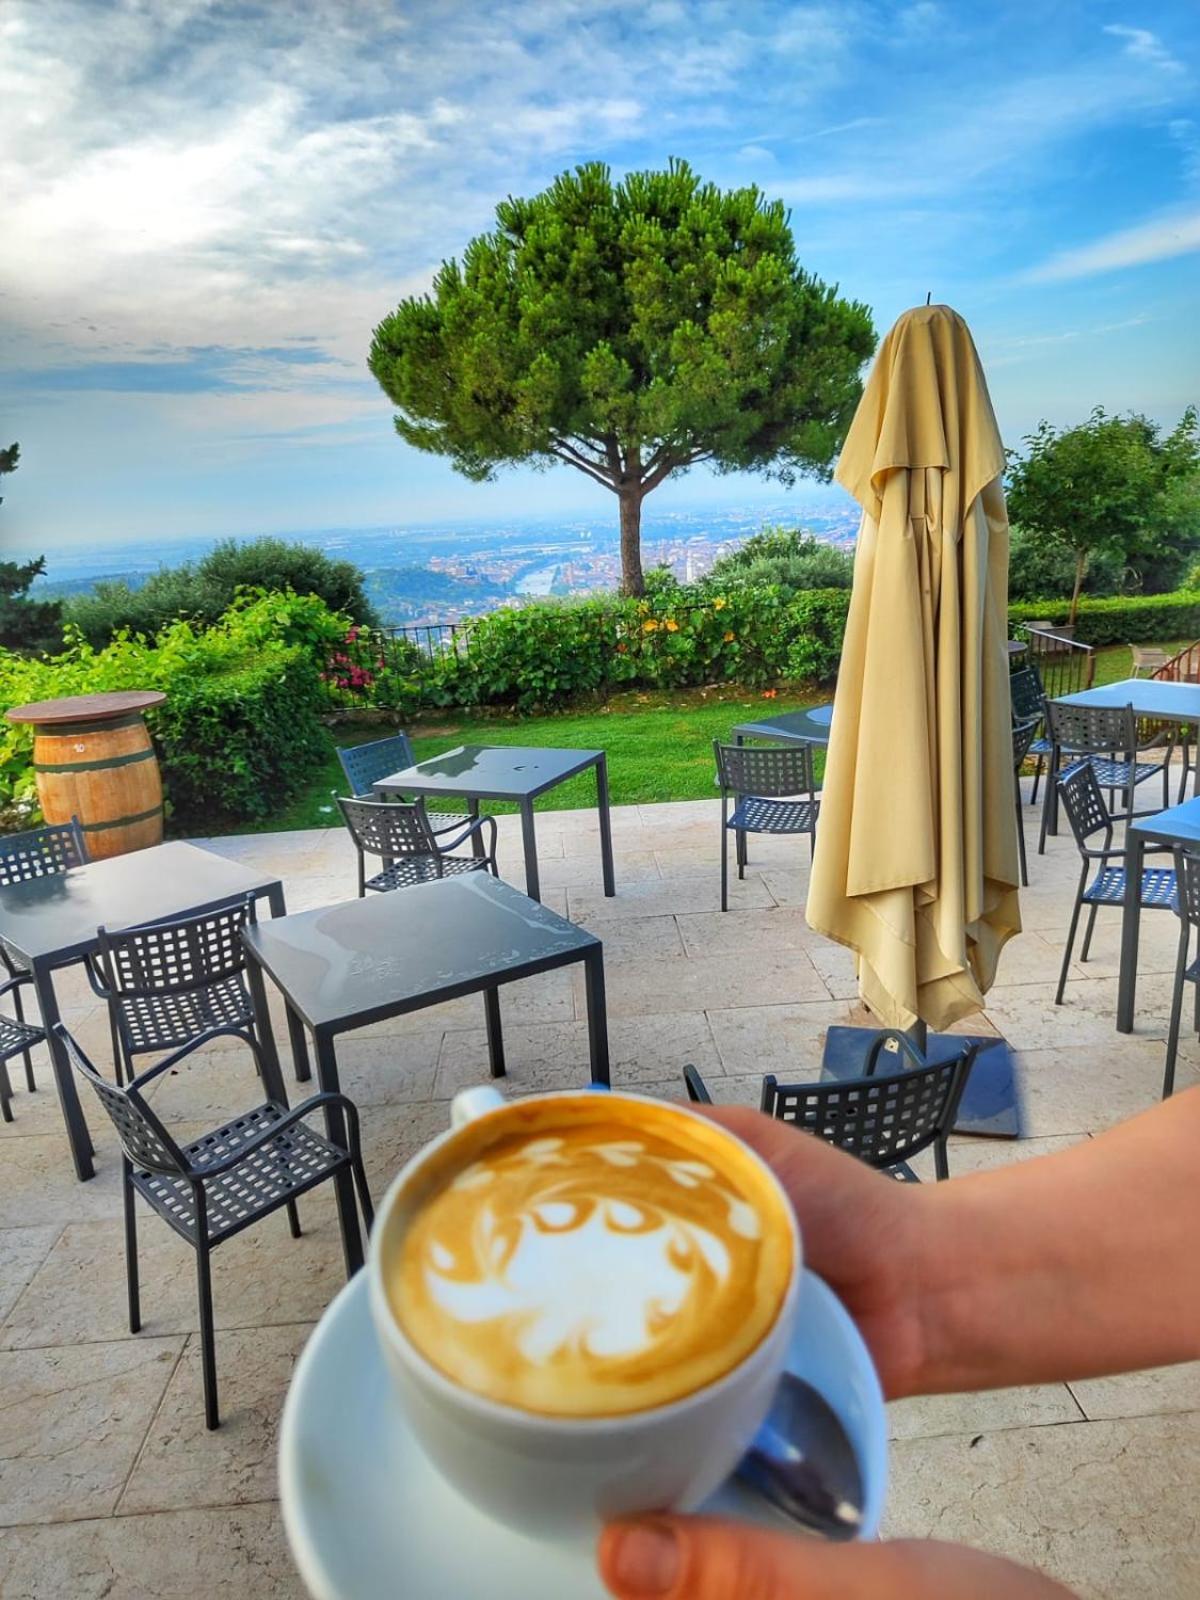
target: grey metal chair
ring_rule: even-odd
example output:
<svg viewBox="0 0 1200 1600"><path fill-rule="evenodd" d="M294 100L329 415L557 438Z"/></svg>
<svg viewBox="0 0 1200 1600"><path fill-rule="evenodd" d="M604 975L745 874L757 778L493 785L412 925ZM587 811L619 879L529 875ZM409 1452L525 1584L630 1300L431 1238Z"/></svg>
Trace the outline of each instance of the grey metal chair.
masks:
<svg viewBox="0 0 1200 1600"><path fill-rule="evenodd" d="M11 1107L12 1090L7 1068L8 1062L18 1056L23 1056L28 1090L36 1090L30 1054L32 1047L45 1041L45 1030L40 1026L26 1022L20 1008L20 988L32 982L32 977L23 973L19 973L0 983L0 998L11 995L19 1016L12 1018L0 1011L0 1120L11 1123L14 1119Z"/></svg>
<svg viewBox="0 0 1200 1600"><path fill-rule="evenodd" d="M728 834L734 832L739 880L743 878L747 860L746 837L748 833L809 834L811 855L814 849L820 802L815 790L813 751L811 745L761 746L724 745L714 739L714 752L722 803L721 910L728 910Z"/></svg>
<svg viewBox="0 0 1200 1600"><path fill-rule="evenodd" d="M407 733L398 732L387 737L348 747L337 747L337 754L352 797L358 799L374 799L373 783L415 764L415 759ZM471 815L429 812L430 829L436 835L457 831L469 825L473 819Z"/></svg>
<svg viewBox="0 0 1200 1600"><path fill-rule="evenodd" d="M1087 962L1097 911L1102 906L1123 907L1126 888L1125 849L1112 845L1116 820L1106 806L1095 766L1083 761L1058 781L1058 794L1080 854L1082 864L1054 1003L1061 1006L1081 910L1086 905L1090 911L1080 958L1081 962ZM1143 869L1139 891L1139 905L1145 909L1175 910L1176 903L1176 876L1173 868L1149 867ZM1101 832L1105 838L1102 849L1092 848L1088 842ZM1169 846L1147 846L1147 853L1170 850Z"/></svg>
<svg viewBox="0 0 1200 1600"><path fill-rule="evenodd" d="M295 1200L330 1179L337 1185L348 1276L361 1264L362 1248L355 1208L355 1191L367 1231L373 1223L373 1209L362 1162L357 1109L343 1094L319 1093L294 1108L270 1099L184 1146L177 1144L144 1096L144 1089L196 1049L196 1042L174 1052L122 1087L101 1076L62 1023L54 1027L78 1075L89 1082L115 1127L121 1146L129 1320L131 1332L138 1333L141 1324L135 1198L139 1196L196 1252L205 1413L208 1429L219 1425L210 1257L213 1248L275 1211L286 1207L296 1235ZM306 1125L305 1119L329 1108L344 1116L347 1135L344 1148Z"/></svg>
<svg viewBox="0 0 1200 1600"><path fill-rule="evenodd" d="M108 1005L117 1082L134 1078L134 1057L190 1045L197 1046L223 1036L239 1039L250 1048L258 1065L261 1048L255 1009L247 982L243 930L256 922L254 899L247 895L214 910L165 922L115 931L101 926L93 989Z"/></svg>
<svg viewBox="0 0 1200 1600"><path fill-rule="evenodd" d="M1130 821L1135 815L1135 791L1141 783L1161 775L1163 796L1161 810L1169 806L1169 763L1175 740L1175 728L1165 728L1153 734L1150 739L1139 744L1138 725L1131 705L1116 707L1068 705L1058 701L1047 701L1047 727L1052 746L1038 852L1043 854L1059 782L1081 763L1091 766L1100 784L1114 798L1119 790L1125 795L1125 810L1112 813L1114 821ZM1163 760L1147 761L1138 760L1144 750L1164 749Z"/></svg>
<svg viewBox="0 0 1200 1600"><path fill-rule="evenodd" d="M1026 754L1036 761L1030 804L1036 805L1038 791L1045 763L1054 748L1046 733L1046 697L1040 673L1036 664L1031 663L1009 675L1013 724L1024 724L1032 720L1036 730Z"/></svg>
<svg viewBox="0 0 1200 1600"><path fill-rule="evenodd" d="M73 817L69 823L45 825L35 829L0 837L0 886L7 886L37 878L55 876L87 863L89 859L85 838L77 818ZM9 1019L0 1018L0 1050L6 1035L11 1043L23 1032L28 1035L6 1059L22 1055L28 1091L34 1092L36 1088L31 1052L32 1047L44 1039L44 1030L26 1021L21 990L31 981L25 961L0 938L0 967L11 981L0 986L0 994L11 994L15 1018L11 1025L17 1033L4 1025ZM4 1120L12 1120L5 1100Z"/></svg>
<svg viewBox="0 0 1200 1600"><path fill-rule="evenodd" d="M911 1159L932 1146L938 1182L949 1177L947 1143L979 1045L966 1044L961 1054L949 1062L927 1063L906 1035L886 1030L874 1041L866 1059L864 1075L851 1080L801 1084L780 1084L773 1074L764 1075L759 1109L857 1157L868 1165L903 1183L920 1181L909 1163ZM711 1099L696 1068L685 1067L685 1084L693 1102ZM881 1061L889 1070L878 1071ZM895 1071L897 1060L905 1064Z"/></svg>
<svg viewBox="0 0 1200 1600"><path fill-rule="evenodd" d="M1015 808L1021 881L1022 886L1028 887L1027 857L1020 786L1020 780L1022 769L1036 742L1039 719L1035 717L1023 722L1014 722L1012 730L1015 791Z"/></svg>
<svg viewBox="0 0 1200 1600"><path fill-rule="evenodd" d="M1175 908L1180 924L1179 944L1175 969L1171 1011L1166 1050L1162 1095L1164 1099L1173 1094L1181 1024L1184 983L1188 982L1196 986L1193 1027L1200 1034L1200 946L1195 959L1189 960L1193 932L1200 930L1200 856L1178 847L1174 852L1177 891Z"/></svg>
<svg viewBox="0 0 1200 1600"><path fill-rule="evenodd" d="M358 858L358 894L362 898L368 890L388 891L471 871L490 870L494 876L499 876L496 860L497 824L491 815L472 819L455 838L434 838L423 803L387 802L338 797L338 802L356 847ZM459 857L449 853L469 838L480 853ZM381 857L382 869L367 878L366 855ZM486 845L483 838L485 830L489 836Z"/></svg>

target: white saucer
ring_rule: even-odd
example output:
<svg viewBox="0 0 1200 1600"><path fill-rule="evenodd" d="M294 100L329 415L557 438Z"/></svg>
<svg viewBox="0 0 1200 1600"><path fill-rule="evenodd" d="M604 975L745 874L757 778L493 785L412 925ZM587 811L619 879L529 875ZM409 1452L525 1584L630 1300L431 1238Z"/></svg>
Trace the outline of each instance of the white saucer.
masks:
<svg viewBox="0 0 1200 1600"><path fill-rule="evenodd" d="M549 1545L516 1534L464 1501L434 1469L409 1431L394 1394L371 1321L365 1273L360 1271L329 1306L296 1365L282 1418L280 1449L280 1488L284 1520L295 1562L316 1600L530 1600L606 1600L589 1550ZM788 1366L819 1389L838 1413L857 1451L866 1487L863 1537L875 1536L886 1492L887 1456L883 1400L874 1368L851 1318L824 1282L806 1269L799 1299L799 1319ZM748 1520L794 1527L730 1481L704 1509Z"/></svg>

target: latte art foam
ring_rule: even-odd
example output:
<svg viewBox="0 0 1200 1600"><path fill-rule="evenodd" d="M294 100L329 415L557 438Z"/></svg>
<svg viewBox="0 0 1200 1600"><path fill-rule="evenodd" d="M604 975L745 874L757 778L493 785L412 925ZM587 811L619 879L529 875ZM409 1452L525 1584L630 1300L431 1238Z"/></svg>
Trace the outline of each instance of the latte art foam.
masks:
<svg viewBox="0 0 1200 1600"><path fill-rule="evenodd" d="M425 1357L463 1385L496 1400L544 1413L610 1415L662 1404L712 1381L741 1360L760 1340L778 1312L791 1268L791 1233L775 1214L780 1200L753 1162L732 1140L687 1114L624 1102L634 1115L581 1097L509 1109L496 1120L520 1125L472 1154L419 1205L405 1233L390 1291L399 1321Z"/></svg>

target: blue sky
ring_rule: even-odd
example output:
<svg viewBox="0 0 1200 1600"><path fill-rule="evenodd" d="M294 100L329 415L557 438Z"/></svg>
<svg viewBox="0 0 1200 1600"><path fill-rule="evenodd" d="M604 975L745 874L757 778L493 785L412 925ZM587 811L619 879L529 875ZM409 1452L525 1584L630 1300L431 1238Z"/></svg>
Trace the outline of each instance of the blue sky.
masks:
<svg viewBox="0 0 1200 1600"><path fill-rule="evenodd" d="M873 307L879 332L928 291L965 314L976 335L1008 444L1045 418L1070 424L1099 403L1172 421L1200 391L1200 14L1193 0L976 4L871 0L824 6L724 0L264 0L6 0L0 12L0 443L21 440L23 467L7 484L0 539L13 547L511 515L521 512L615 513L610 497L567 468L474 486L394 438L388 406L363 365L373 324L489 223L498 197L535 191L568 165L600 157L619 171L683 157L720 184L753 183L789 204L801 262ZM652 506L780 497L778 487L695 475L658 491Z"/></svg>

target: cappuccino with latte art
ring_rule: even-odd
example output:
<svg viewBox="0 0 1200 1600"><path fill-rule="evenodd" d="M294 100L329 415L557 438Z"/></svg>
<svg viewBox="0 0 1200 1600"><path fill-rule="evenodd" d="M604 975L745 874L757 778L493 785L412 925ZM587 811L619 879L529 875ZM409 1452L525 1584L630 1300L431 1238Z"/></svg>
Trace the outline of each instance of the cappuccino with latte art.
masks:
<svg viewBox="0 0 1200 1600"><path fill-rule="evenodd" d="M794 1234L780 1189L750 1152L720 1129L676 1107L620 1097L579 1095L516 1103L473 1122L422 1165L419 1184L405 1198L405 1221L385 1266L384 1284L394 1317L415 1348L446 1377L488 1400L542 1415L581 1419L622 1416L682 1400L739 1367L775 1325L794 1276Z"/></svg>

